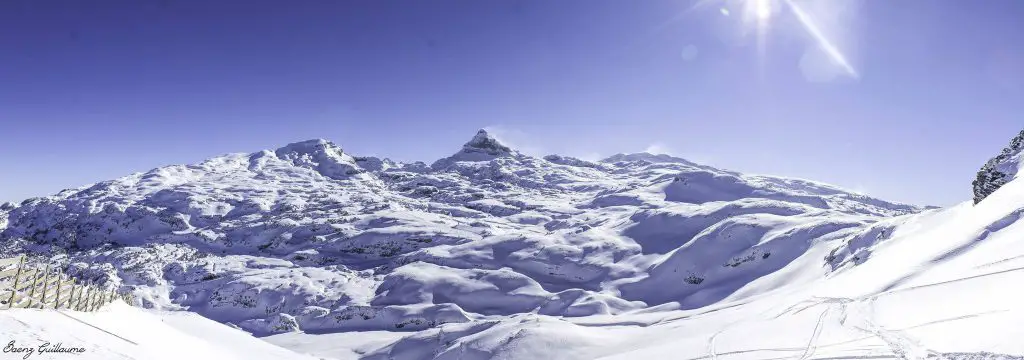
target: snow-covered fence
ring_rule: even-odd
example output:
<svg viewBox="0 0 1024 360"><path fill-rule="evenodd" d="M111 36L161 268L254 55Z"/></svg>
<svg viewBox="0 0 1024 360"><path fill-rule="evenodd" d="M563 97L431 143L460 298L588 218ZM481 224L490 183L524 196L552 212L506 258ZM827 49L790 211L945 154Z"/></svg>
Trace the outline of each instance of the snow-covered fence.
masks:
<svg viewBox="0 0 1024 360"><path fill-rule="evenodd" d="M119 298L129 304L134 304L134 297L129 293L120 293L104 290L94 286L78 283L58 269L52 268L47 264L43 269L26 264L24 255L20 257L0 259L0 309L11 308L67 309L79 311L93 311Z"/></svg>

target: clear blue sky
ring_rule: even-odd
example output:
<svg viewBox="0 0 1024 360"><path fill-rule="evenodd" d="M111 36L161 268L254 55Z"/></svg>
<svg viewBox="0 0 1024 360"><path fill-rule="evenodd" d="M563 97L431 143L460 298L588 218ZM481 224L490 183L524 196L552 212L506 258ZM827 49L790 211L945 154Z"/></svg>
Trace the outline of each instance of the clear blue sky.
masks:
<svg viewBox="0 0 1024 360"><path fill-rule="evenodd" d="M858 76L842 71L814 45L820 42L781 0L772 0L768 30L755 37L741 0L729 0L695 8L690 0L348 1L0 0L0 201L18 201L169 164L188 163L229 152L250 152L311 138L328 138L353 154L428 161L453 153L479 129L487 126L531 154L557 153L585 158L652 149L739 171L792 176L829 182L888 199L924 204L947 205L971 198L970 184L976 170L1024 126L1024 1L796 0L806 15L847 60ZM810 66L837 76L824 78L802 71Z"/></svg>

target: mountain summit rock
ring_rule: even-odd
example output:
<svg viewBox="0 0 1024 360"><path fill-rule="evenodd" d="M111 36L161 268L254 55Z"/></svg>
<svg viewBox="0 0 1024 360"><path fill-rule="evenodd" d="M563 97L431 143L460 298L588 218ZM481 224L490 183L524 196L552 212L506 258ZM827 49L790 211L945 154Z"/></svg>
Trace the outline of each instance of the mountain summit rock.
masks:
<svg viewBox="0 0 1024 360"><path fill-rule="evenodd" d="M474 162L489 161L499 158L511 158L523 156L519 152L504 144L503 144L484 129L480 129L471 140L464 144L461 150L457 153L449 157L438 160L431 166L436 169L446 168L455 163L460 162Z"/></svg>
<svg viewBox="0 0 1024 360"><path fill-rule="evenodd" d="M513 153L514 150L503 144L495 138L484 129L480 129L472 139L463 146L463 152L481 152L495 156L507 155Z"/></svg>
<svg viewBox="0 0 1024 360"><path fill-rule="evenodd" d="M1001 153L988 161L979 171L975 180L973 181L974 203L978 204L1001 187L1016 178L1021 166L1022 161L1022 153L1024 153L1024 131L1021 131L1018 135L1011 140L1010 145L1003 149Z"/></svg>

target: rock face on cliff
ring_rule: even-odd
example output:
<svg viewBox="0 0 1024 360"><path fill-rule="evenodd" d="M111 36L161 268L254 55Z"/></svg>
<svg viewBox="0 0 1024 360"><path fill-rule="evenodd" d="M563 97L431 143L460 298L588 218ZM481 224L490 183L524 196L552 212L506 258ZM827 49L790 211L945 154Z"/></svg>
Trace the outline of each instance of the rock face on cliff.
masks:
<svg viewBox="0 0 1024 360"><path fill-rule="evenodd" d="M974 203L979 203L1001 187L1015 178L1019 171L1021 166L1022 152L1024 152L1024 131L1021 131L1018 135L1011 140L1010 145L1003 149L1001 153L988 161L979 171L976 178L973 183Z"/></svg>

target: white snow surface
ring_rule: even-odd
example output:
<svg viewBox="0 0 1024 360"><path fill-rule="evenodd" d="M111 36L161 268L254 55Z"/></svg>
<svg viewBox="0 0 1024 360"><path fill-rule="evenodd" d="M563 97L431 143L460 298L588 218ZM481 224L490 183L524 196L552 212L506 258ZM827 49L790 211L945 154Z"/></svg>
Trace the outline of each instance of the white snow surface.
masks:
<svg viewBox="0 0 1024 360"><path fill-rule="evenodd" d="M70 261L70 274L136 293L147 308L190 311L246 331L289 349L331 359L631 359L646 358L713 359L964 358L1022 359L1020 289L1024 252L1017 220L1024 212L1024 182L1012 181L979 206L964 205L938 210L888 202L812 181L741 174L662 155L621 154L596 163L562 156L529 157L503 145L481 130L459 153L429 165L350 156L329 141L312 140L269 151L221 156L196 165L170 166L29 201L0 211L8 224L0 236L5 251L33 254L38 261Z"/></svg>
<svg viewBox="0 0 1024 360"><path fill-rule="evenodd" d="M242 331L230 328L192 313L149 311L133 307L119 301L110 304L95 312L86 312L27 309L0 310L0 337L3 341L0 359L61 359L66 358L108 360L134 359L157 360L199 359L238 360L264 359L269 360L315 360L312 356L297 353L259 340Z"/></svg>

